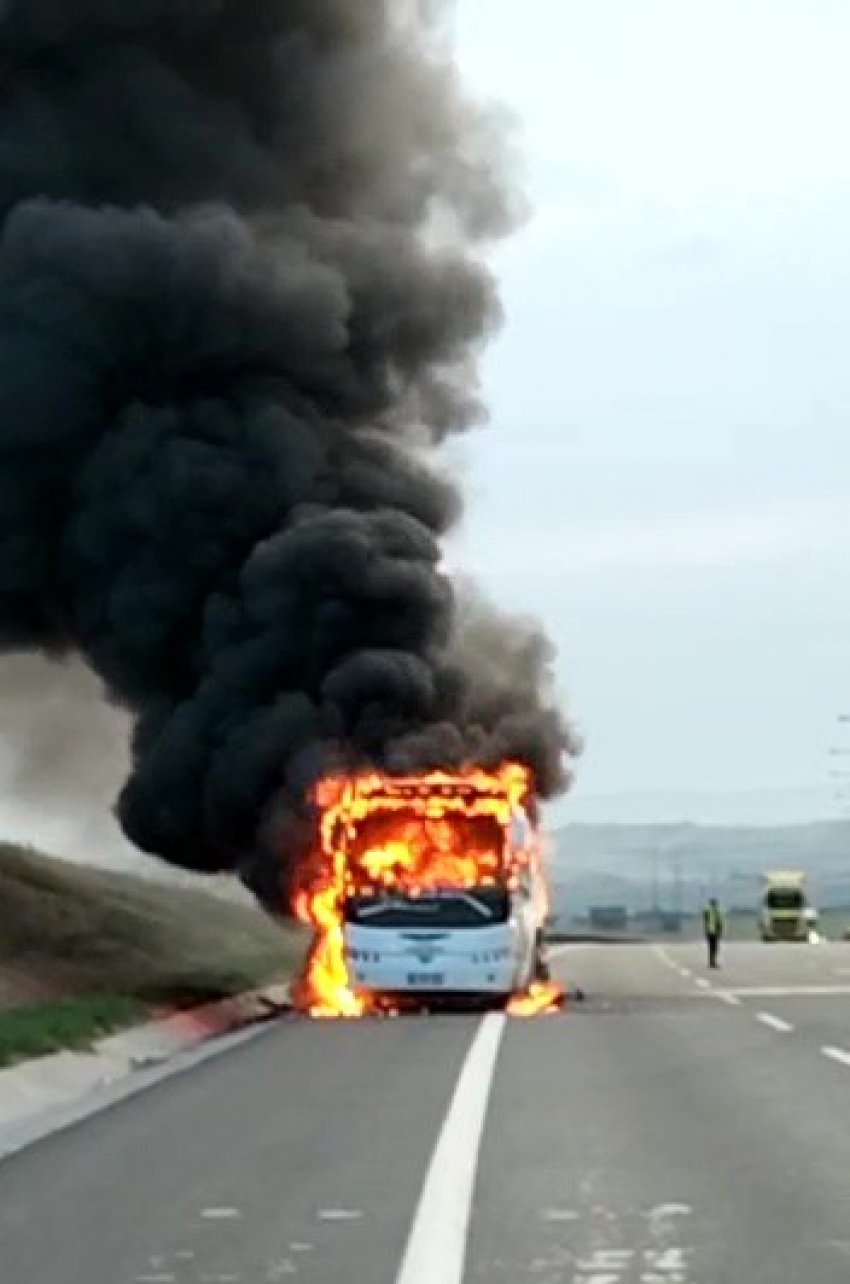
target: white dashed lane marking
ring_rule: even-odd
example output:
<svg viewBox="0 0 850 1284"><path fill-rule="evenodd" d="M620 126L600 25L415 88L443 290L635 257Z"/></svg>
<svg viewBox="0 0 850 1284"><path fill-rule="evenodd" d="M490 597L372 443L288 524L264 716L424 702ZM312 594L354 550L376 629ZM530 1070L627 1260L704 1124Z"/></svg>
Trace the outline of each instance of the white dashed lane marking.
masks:
<svg viewBox="0 0 850 1284"><path fill-rule="evenodd" d="M824 1056L845 1066L850 1067L850 1052L843 1049L831 1046L823 1046L822 1051Z"/></svg>
<svg viewBox="0 0 850 1284"><path fill-rule="evenodd" d="M767 1012L759 1012L756 1019L763 1024L780 1033L788 1033L793 1032L793 1025L779 1017Z"/></svg>

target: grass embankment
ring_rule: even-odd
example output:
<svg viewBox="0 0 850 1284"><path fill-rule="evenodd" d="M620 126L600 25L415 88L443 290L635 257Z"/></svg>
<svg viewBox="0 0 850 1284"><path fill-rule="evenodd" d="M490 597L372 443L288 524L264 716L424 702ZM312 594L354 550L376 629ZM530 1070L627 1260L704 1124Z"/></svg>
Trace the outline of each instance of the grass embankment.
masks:
<svg viewBox="0 0 850 1284"><path fill-rule="evenodd" d="M98 1039L143 1019L148 1011L143 1004L132 999L106 995L101 995L50 1003L42 1003L0 1011L0 1069L21 1060L39 1057L63 1050L85 1049Z"/></svg>
<svg viewBox="0 0 850 1284"><path fill-rule="evenodd" d="M226 997L271 980L288 978L304 954L305 936L296 929L285 930L252 906L215 896L205 891L152 883L129 875L73 865L7 844L0 844L0 1065L65 1048L87 1046L97 1038L167 1008L182 1007Z"/></svg>

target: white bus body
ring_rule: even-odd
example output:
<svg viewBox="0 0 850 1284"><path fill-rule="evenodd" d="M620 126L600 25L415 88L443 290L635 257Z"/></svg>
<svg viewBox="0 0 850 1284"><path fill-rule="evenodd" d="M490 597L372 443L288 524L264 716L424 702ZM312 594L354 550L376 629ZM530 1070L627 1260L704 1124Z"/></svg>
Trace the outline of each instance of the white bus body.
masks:
<svg viewBox="0 0 850 1284"><path fill-rule="evenodd" d="M542 924L535 913L532 898L522 892L503 892L506 904L498 907L492 888L433 893L416 898L391 898L355 909L344 930L349 976L356 990L374 992L461 995L506 995L526 989L542 972ZM368 910L375 910L371 922Z"/></svg>
<svg viewBox="0 0 850 1284"><path fill-rule="evenodd" d="M543 939L546 914L546 890L536 860L532 860L510 887L504 885L424 891L414 896L392 892L352 898L346 907L344 932L346 960L350 982L355 989L367 993L462 996L506 996L526 989L534 980L546 978ZM532 843L533 833L525 814L517 814L506 843Z"/></svg>

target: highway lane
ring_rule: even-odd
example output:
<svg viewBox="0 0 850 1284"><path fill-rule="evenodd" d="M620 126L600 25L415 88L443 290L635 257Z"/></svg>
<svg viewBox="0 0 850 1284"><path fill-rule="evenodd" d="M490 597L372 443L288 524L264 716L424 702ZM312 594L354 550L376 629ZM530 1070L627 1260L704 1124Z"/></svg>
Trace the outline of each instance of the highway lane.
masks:
<svg viewBox="0 0 850 1284"><path fill-rule="evenodd" d="M522 1022L459 1016L348 1024L282 1023L249 1044L141 1094L0 1165L0 1278L4 1284L245 1284L285 1279L321 1284L485 1284L814 1284L839 1284L850 1276L850 1067L822 1055L827 1038L850 1048L850 996L748 997L746 988L791 990L815 968L833 972L840 991L844 955L732 945L723 972L710 979L697 946L570 948L556 959L557 970L587 991L587 1000L562 1016ZM789 1033L766 1025L759 1016L793 1014Z"/></svg>
<svg viewBox="0 0 850 1284"><path fill-rule="evenodd" d="M558 966L589 991L588 1005L568 1022L535 1024L506 1042L491 1101L491 1123L483 1142L467 1279L490 1284L740 1284L838 1284L850 1277L850 1142L844 1122L850 1101L850 1069L823 1058L817 1038L788 1038L757 1020L762 1005L745 1000L734 1006L696 984L700 954L692 947L567 951ZM776 986L792 984L800 958L778 954L766 965ZM850 1000L842 995L831 1001L837 1028L850 1026ZM730 960L745 980L744 960L732 948Z"/></svg>
<svg viewBox="0 0 850 1284"><path fill-rule="evenodd" d="M735 942L724 946L721 952L721 968L716 976L706 967L706 951L701 941L659 947L679 966L690 969L693 973L709 977L716 984L730 988L749 988L762 987L795 989L816 986L843 987L850 995L850 943L825 942L815 946L795 944L764 944L760 942Z"/></svg>
<svg viewBox="0 0 850 1284"><path fill-rule="evenodd" d="M9 1284L248 1284L297 1278L323 1284L376 1284L394 1279L436 1136L471 1038L470 1021L448 1017L362 1025L286 1022L232 1052L163 1083L0 1164L0 1281Z"/></svg>
<svg viewBox="0 0 850 1284"><path fill-rule="evenodd" d="M695 944L655 947L653 952L666 966L668 973L682 981L684 989L692 985L708 997L745 1008L755 1019L774 1031L804 1040L806 1047L833 1054L844 1053L850 1059L850 946L844 943L813 946L734 944L724 953L722 969L712 973L705 967L704 950Z"/></svg>

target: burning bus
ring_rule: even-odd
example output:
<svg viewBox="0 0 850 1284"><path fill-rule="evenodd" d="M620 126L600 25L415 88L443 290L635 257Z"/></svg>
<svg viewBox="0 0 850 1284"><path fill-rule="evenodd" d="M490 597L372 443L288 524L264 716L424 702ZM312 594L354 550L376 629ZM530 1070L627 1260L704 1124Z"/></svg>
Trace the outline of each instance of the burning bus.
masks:
<svg viewBox="0 0 850 1284"><path fill-rule="evenodd" d="M300 918L315 928L315 941L295 1001L315 1015L359 1015L407 997L485 997L512 999L517 1012L547 1007L558 1000L558 989L549 982L544 953L544 928L548 912L548 897L528 771L515 763L498 768L399 776L375 773L324 780L314 794L320 817L320 847L294 903Z"/></svg>

